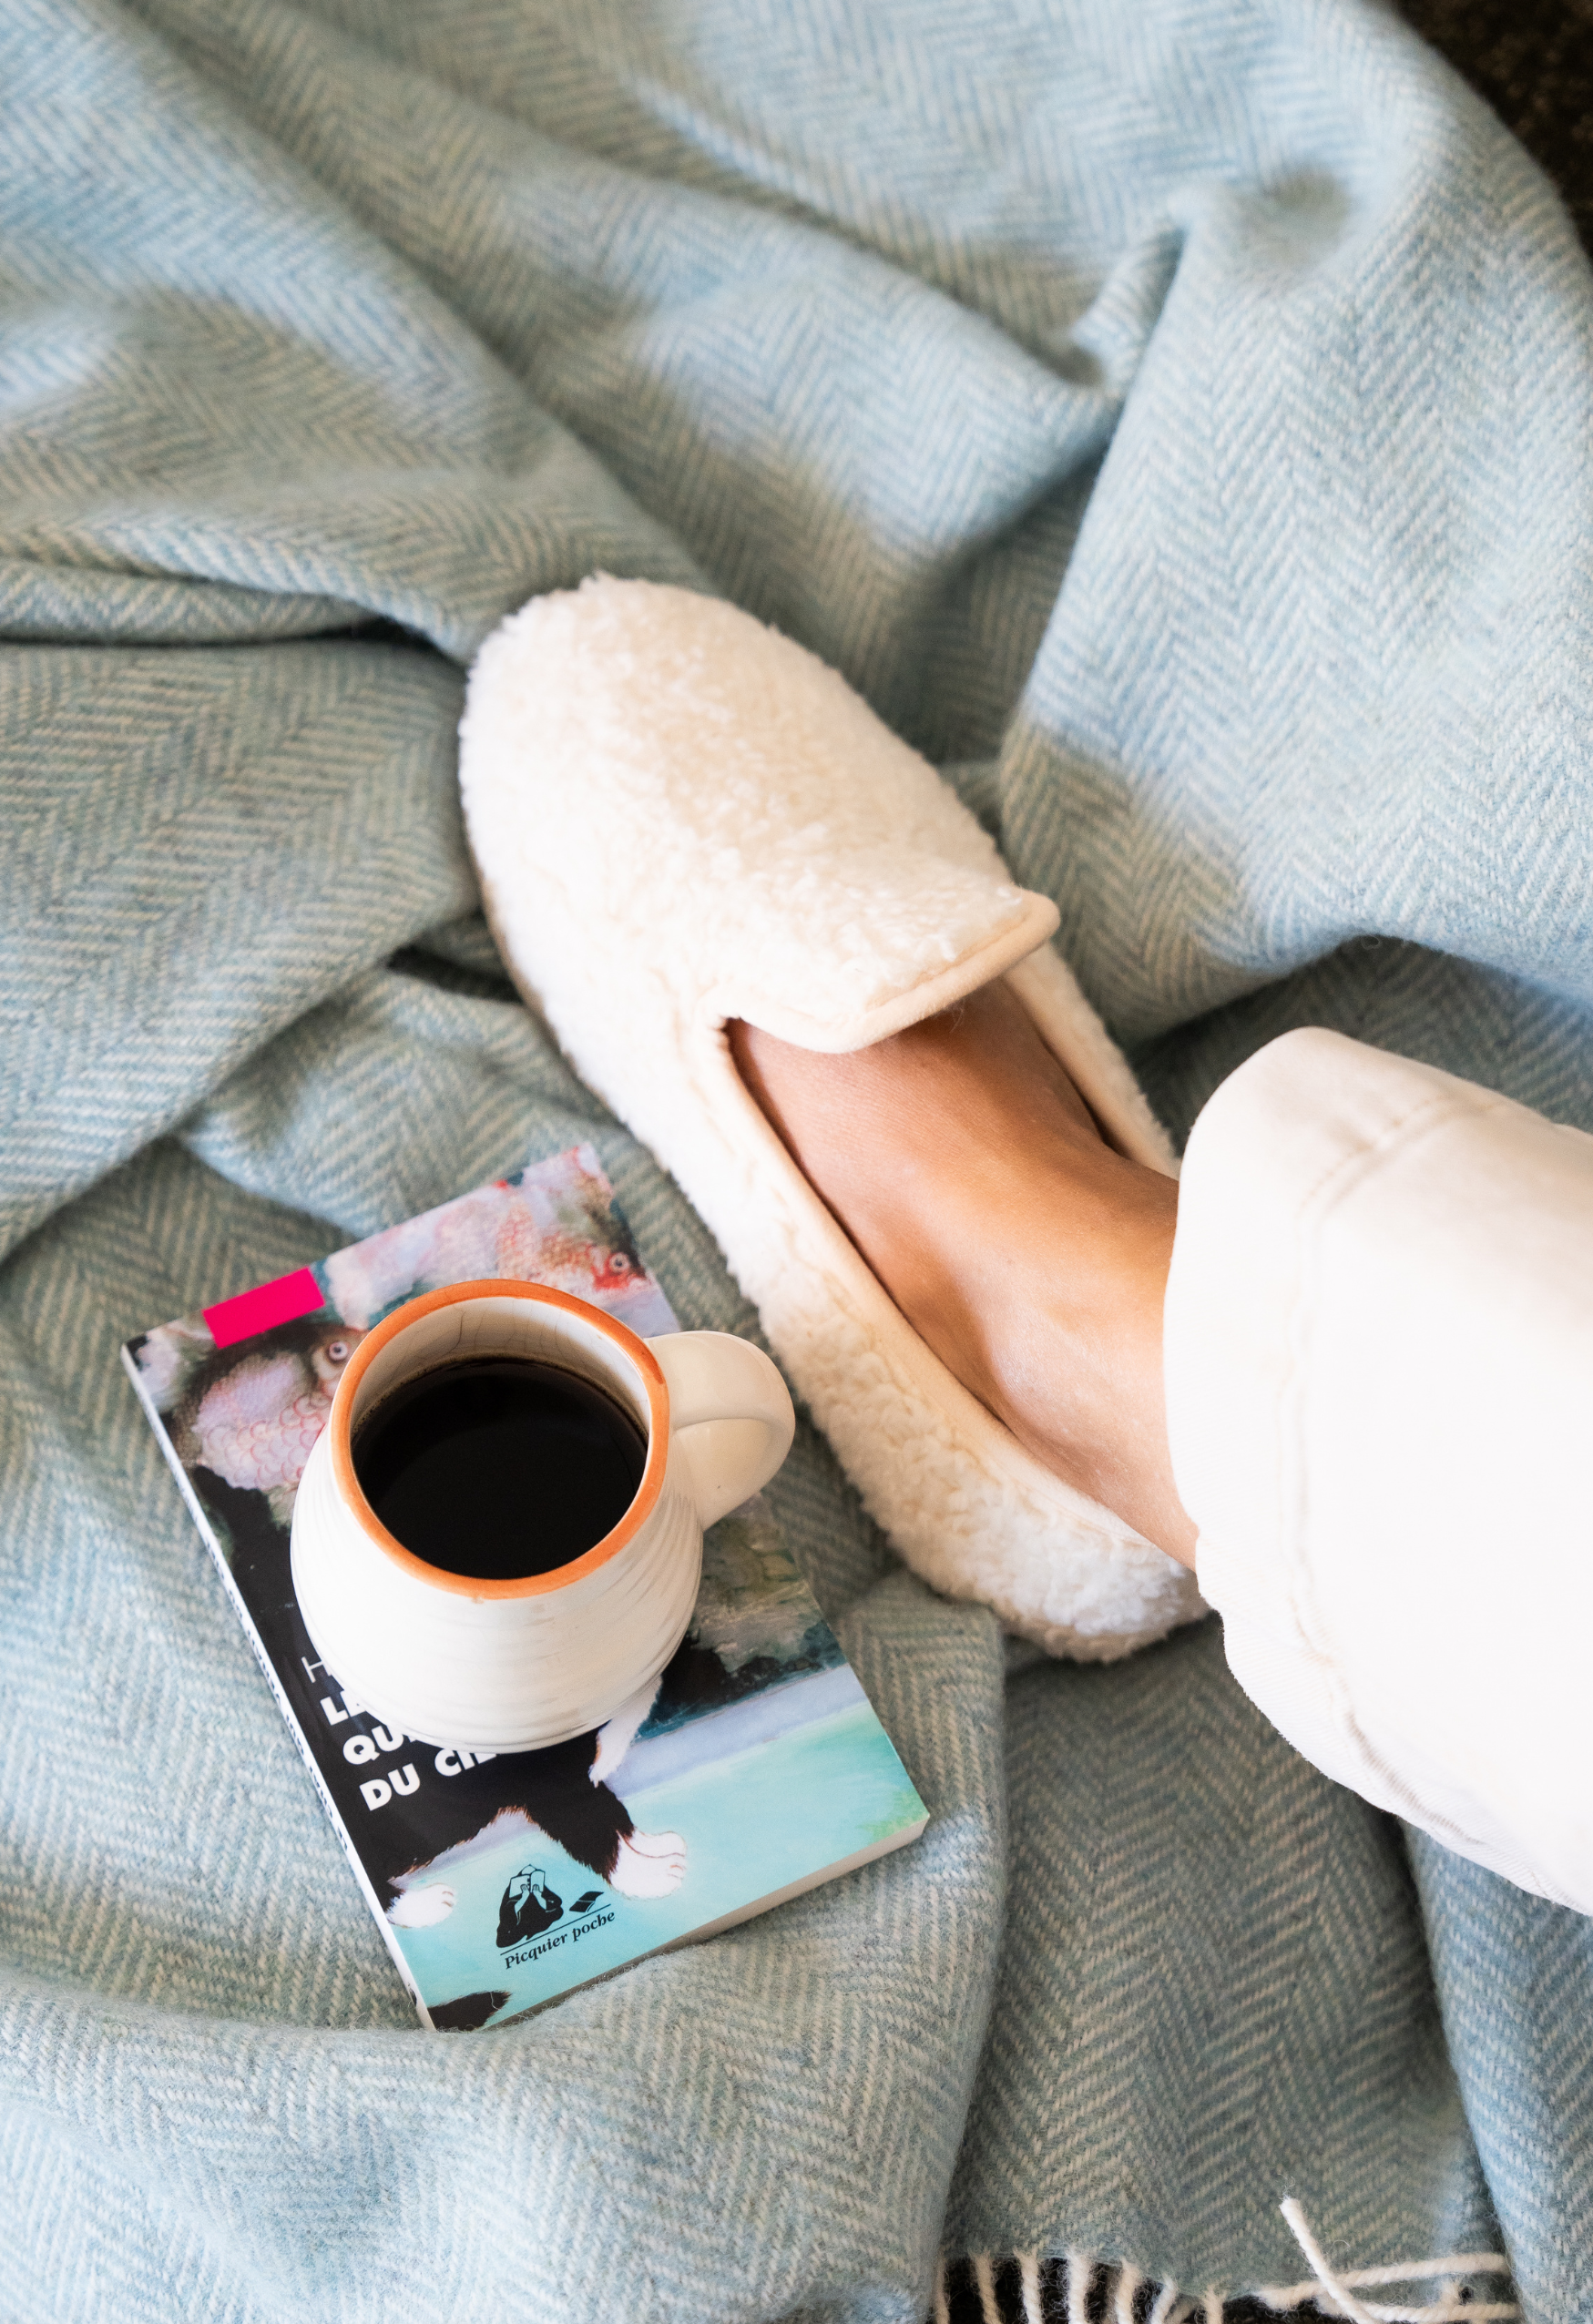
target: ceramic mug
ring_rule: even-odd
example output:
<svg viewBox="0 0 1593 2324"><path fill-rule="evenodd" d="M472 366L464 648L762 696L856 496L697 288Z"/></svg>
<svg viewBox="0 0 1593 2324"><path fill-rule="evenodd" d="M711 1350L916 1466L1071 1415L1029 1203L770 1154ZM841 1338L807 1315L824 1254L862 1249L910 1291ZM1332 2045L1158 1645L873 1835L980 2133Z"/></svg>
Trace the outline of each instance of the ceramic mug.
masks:
<svg viewBox="0 0 1593 2324"><path fill-rule="evenodd" d="M484 1279L449 1287L404 1304L366 1334L349 1361L299 1486L292 1520L291 1568L299 1605L318 1655L339 1683L392 1729L424 1742L504 1752L544 1748L598 1726L661 1672L689 1626L699 1584L703 1529L767 1483L782 1463L795 1432L791 1401L778 1370L759 1349L727 1333L686 1331L645 1340L600 1310L549 1286ZM641 1482L620 1523L577 1558L554 1571L499 1581L466 1577L424 1563L380 1523L363 1493L352 1463L352 1435L383 1399L406 1381L454 1361L503 1354L538 1357L597 1385L633 1414L648 1442Z"/></svg>

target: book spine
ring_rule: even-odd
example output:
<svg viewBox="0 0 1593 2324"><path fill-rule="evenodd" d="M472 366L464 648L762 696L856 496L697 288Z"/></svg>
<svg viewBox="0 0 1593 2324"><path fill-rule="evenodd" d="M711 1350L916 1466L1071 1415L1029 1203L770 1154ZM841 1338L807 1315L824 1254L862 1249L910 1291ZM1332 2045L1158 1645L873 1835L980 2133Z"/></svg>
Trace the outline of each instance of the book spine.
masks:
<svg viewBox="0 0 1593 2324"><path fill-rule="evenodd" d="M291 1704L277 1670L243 1600L220 1543L206 1515L134 1358L125 1344L121 1350L121 1360L192 1518L218 1571L234 1613L270 1687L279 1708L308 1768L317 1792L420 2019L428 2031L436 2030L352 1839L327 1786L309 1740Z"/></svg>

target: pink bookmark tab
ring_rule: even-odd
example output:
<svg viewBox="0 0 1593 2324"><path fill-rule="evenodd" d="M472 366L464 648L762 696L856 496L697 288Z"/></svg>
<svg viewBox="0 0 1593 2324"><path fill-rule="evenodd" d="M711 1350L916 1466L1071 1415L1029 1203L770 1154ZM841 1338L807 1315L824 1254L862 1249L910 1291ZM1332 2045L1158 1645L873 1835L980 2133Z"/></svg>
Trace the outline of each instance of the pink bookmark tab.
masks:
<svg viewBox="0 0 1593 2324"><path fill-rule="evenodd" d="M322 1308L326 1298L312 1269L305 1268L203 1310L203 1316L219 1350Z"/></svg>

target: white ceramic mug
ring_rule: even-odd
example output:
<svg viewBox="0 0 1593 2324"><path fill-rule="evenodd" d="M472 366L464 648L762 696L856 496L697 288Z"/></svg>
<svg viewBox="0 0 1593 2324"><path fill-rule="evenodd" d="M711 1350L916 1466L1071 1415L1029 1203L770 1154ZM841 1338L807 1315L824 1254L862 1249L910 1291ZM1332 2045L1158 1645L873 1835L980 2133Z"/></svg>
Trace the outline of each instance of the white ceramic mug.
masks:
<svg viewBox="0 0 1593 2324"><path fill-rule="evenodd" d="M291 1536L293 1583L305 1625L328 1671L388 1727L421 1741L504 1752L545 1747L598 1726L660 1673L688 1628L699 1585L703 1528L765 1484L781 1464L795 1432L791 1399L778 1370L758 1348L728 1334L688 1331L644 1340L602 1310L549 1287L505 1279L455 1284L406 1303L369 1331L351 1358L298 1488ZM485 1581L443 1570L413 1554L380 1523L360 1487L352 1456L352 1433L383 1399L410 1379L455 1361L501 1354L539 1357L598 1385L633 1414L648 1440L642 1483L614 1530L567 1565L521 1578Z"/></svg>

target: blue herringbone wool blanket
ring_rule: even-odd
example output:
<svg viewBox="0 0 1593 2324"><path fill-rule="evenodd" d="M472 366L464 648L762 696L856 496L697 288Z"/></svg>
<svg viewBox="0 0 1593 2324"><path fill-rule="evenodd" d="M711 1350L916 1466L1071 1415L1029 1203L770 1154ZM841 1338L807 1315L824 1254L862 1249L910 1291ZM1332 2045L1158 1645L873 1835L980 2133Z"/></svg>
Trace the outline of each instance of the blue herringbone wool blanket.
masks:
<svg viewBox="0 0 1593 2324"><path fill-rule="evenodd" d="M991 821L1021 879L1059 900L1065 946L1179 1133L1221 1075L1277 1030L1318 1021L1460 1071L1593 1127L1593 535L1588 424L1593 284L1549 189L1481 105L1371 0L6 0L0 11L0 668L5 929L0 2316L30 2323L706 2323L717 2319L1175 2316L1307 2273L1276 2207L1294 2195L1341 2268L1506 2248L1516 2278L1474 2287L1547 2324L1593 2317L1593 1928L1404 1833L1295 1758L1230 1681L1214 1624L1110 1670L1007 1662L989 1616L937 1600L894 1565L811 1429L776 1490L785 1529L933 1810L922 1845L695 1952L660 1959L500 2034L422 2034L115 1360L119 1339L584 1137L595 1141L683 1321L752 1328L710 1240L652 1161L580 1086L502 980L477 915L453 791L463 668L504 612L599 567L723 591L826 655ZM1452 1672L1455 1720L1492 1717L1486 1668Z"/></svg>

